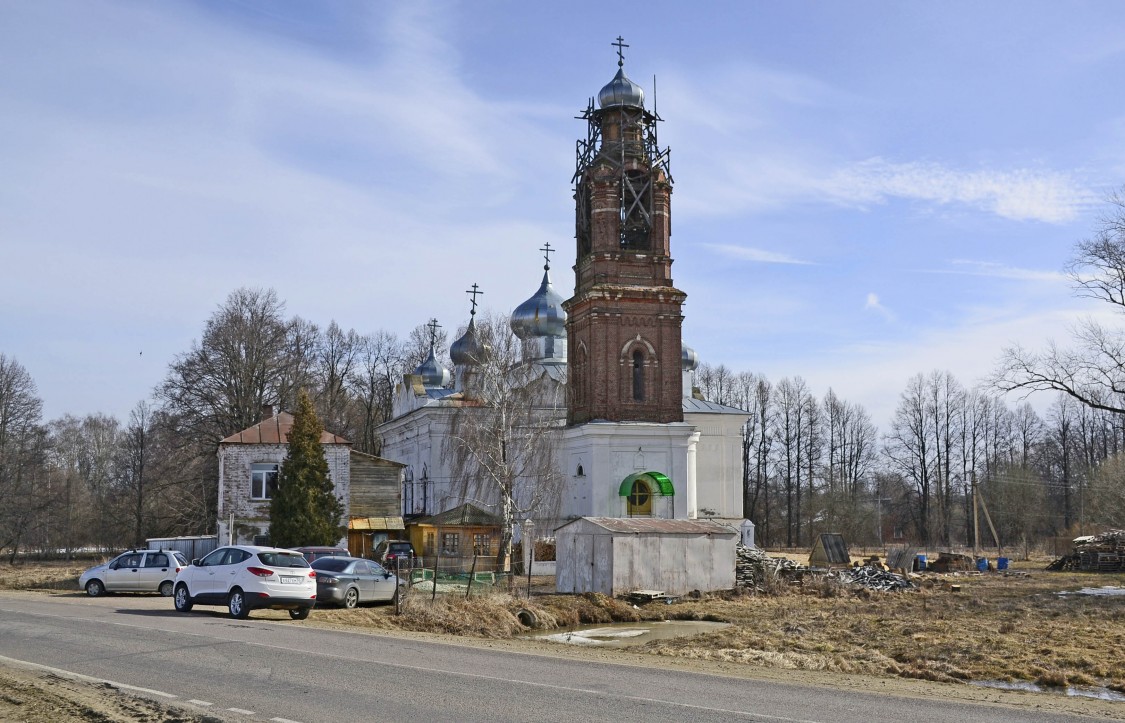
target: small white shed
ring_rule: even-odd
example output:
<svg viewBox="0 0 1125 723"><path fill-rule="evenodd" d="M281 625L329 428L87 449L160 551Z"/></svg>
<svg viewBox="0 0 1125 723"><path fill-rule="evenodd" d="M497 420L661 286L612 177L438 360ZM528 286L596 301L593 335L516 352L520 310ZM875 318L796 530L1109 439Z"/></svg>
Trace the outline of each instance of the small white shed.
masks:
<svg viewBox="0 0 1125 723"><path fill-rule="evenodd" d="M740 531L730 526L710 520L584 517L571 521L556 530L556 588L559 593L599 592L611 596L617 596L636 590L658 590L670 595L681 595L694 590L707 591L733 588L735 584L736 547L740 539Z"/></svg>

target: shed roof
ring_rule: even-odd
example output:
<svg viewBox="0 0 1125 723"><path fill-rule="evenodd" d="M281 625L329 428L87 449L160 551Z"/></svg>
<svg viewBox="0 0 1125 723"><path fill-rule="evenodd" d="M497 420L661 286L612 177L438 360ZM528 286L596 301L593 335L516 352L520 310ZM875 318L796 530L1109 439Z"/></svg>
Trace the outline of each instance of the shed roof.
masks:
<svg viewBox="0 0 1125 723"><path fill-rule="evenodd" d="M621 518L598 517L584 517L561 526L556 532L571 525L584 521L613 533L632 534L648 533L693 535L698 534L737 534L736 530L730 526L710 520L672 519L664 519L633 517Z"/></svg>
<svg viewBox="0 0 1125 723"><path fill-rule="evenodd" d="M837 564L845 565L850 563L850 555L842 534L838 533L821 533L810 554L810 566L818 563Z"/></svg>
<svg viewBox="0 0 1125 723"><path fill-rule="evenodd" d="M350 456L369 460L378 465L385 466L396 466L402 468L409 466L406 464L374 455L368 454L351 448L350 452Z"/></svg>
<svg viewBox="0 0 1125 723"><path fill-rule="evenodd" d="M371 530L375 531L394 530L405 530L403 517L397 516L377 516L373 517L353 516L349 518L348 525L348 530Z"/></svg>
<svg viewBox="0 0 1125 723"><path fill-rule="evenodd" d="M414 524L436 526L454 525L471 526L498 526L502 524L502 519L470 503L465 503L450 510L417 520Z"/></svg>
<svg viewBox="0 0 1125 723"><path fill-rule="evenodd" d="M288 435L293 425L294 418L292 414L285 412L281 412L222 440L222 444L286 444L288 440ZM340 436L325 431L321 433L320 444L339 444L350 445L351 442Z"/></svg>

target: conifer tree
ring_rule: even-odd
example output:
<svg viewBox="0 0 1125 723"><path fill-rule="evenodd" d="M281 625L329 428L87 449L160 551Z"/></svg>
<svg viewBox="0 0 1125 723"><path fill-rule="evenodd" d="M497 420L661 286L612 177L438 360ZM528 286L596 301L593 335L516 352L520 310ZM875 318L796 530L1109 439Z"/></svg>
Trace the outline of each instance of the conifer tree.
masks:
<svg viewBox="0 0 1125 723"><path fill-rule="evenodd" d="M328 464L320 439L323 428L307 392L301 389L292 427L288 437L288 451L280 470L278 488L271 501L270 542L276 547L291 547L307 545L335 545L344 532L340 524L343 508L335 494L334 485L329 476Z"/></svg>

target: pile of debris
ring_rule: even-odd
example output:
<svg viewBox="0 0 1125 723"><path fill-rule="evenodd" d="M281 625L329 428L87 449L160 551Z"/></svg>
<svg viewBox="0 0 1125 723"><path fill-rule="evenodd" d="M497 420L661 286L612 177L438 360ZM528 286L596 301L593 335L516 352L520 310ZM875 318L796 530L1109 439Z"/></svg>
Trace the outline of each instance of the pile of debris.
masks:
<svg viewBox="0 0 1125 723"><path fill-rule="evenodd" d="M905 576L868 565L864 565L836 571L829 574L837 579L846 584L859 586L871 590L887 592L916 588L916 586Z"/></svg>
<svg viewBox="0 0 1125 723"><path fill-rule="evenodd" d="M1047 566L1046 570L1061 571L1107 572L1125 571L1125 530L1111 530L1097 535L1075 538L1073 552L1056 560Z"/></svg>
<svg viewBox="0 0 1125 723"><path fill-rule="evenodd" d="M797 574L807 571L808 568L786 558L769 557L761 548L738 545L736 553L736 586L760 592L765 592L768 585L767 581L782 576Z"/></svg>

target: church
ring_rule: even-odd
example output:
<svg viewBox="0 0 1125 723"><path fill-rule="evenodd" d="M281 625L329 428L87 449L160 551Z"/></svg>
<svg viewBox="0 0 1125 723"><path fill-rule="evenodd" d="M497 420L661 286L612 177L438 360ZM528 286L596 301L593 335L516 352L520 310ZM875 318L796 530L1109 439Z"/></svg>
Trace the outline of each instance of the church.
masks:
<svg viewBox="0 0 1125 723"><path fill-rule="evenodd" d="M514 308L509 325L522 346L521 380L538 385L541 413L552 420L550 446L559 493L551 505L540 507L529 518L537 537L551 537L558 530L580 519L714 520L752 544L752 525L743 518L741 429L748 413L708 401L693 393L691 377L699 359L681 338L686 293L675 286L672 279L671 214L672 181L668 149L658 145L658 114L646 108L644 90L625 74L622 39L617 40L618 70L579 117L587 122L585 138L579 139L575 175L574 292L565 300L551 282L549 243L545 249L544 273L537 292ZM391 419L381 426L382 456L404 465L403 512L407 519L437 514L468 504L487 508L497 500L467 494L450 467L446 446L456 414L472 413L474 401L466 389L479 345L475 320L477 285L473 283L471 315L464 334L449 347L453 373L439 365L431 343L430 356L398 385ZM532 489L538 482L528 479L523 487Z"/></svg>

